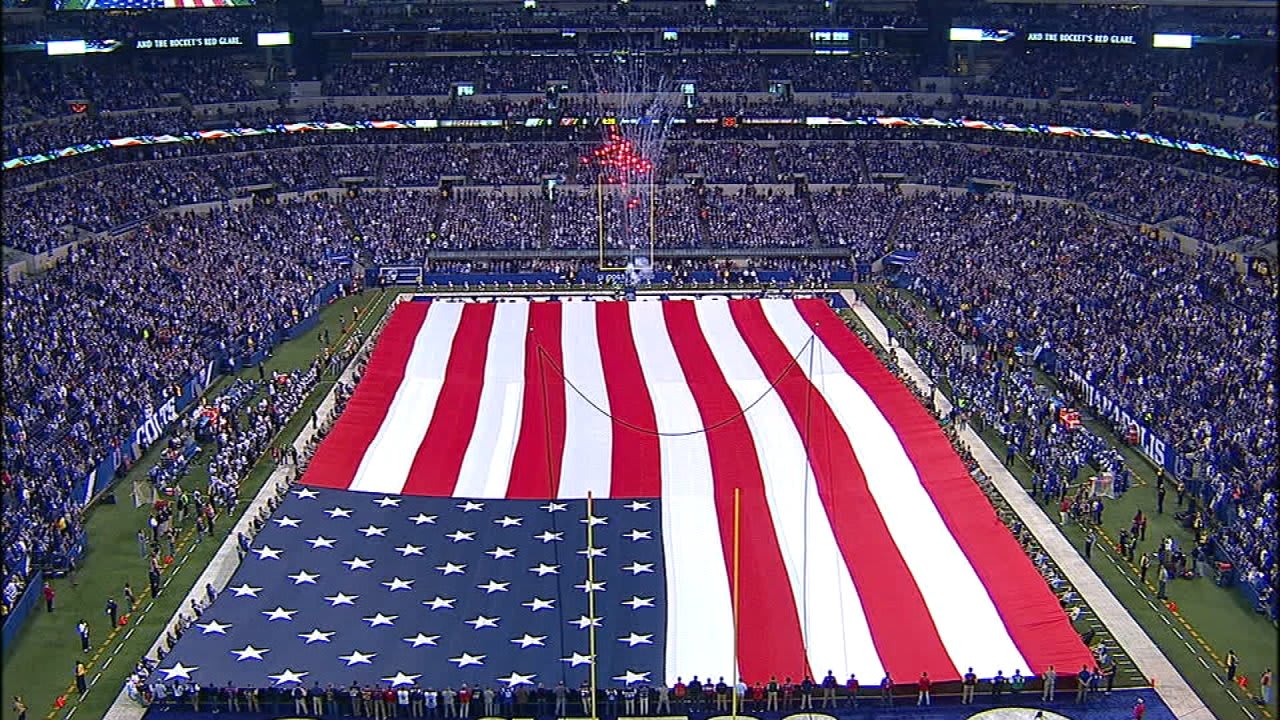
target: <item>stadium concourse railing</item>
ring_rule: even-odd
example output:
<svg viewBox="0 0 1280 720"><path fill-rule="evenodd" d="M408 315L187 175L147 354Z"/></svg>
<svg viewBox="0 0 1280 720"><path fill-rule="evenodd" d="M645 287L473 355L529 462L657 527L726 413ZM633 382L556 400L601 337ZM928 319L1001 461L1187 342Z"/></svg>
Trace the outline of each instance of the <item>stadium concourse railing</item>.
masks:
<svg viewBox="0 0 1280 720"><path fill-rule="evenodd" d="M1088 138L1127 143L1145 144L1278 169L1280 162L1275 156L1134 130L1116 130L1049 123L1016 123L959 116L947 117L951 94L934 92L795 92L792 104L779 103L772 94L756 92L704 92L697 95L707 102L751 103L746 111L728 110L714 116L685 116L673 110L669 121L675 125L709 125L731 131L737 128L867 126L899 128L935 128ZM603 111L576 116L487 117L398 119L374 118L352 122L314 122L312 113L327 107L358 108L412 102L482 103L499 98L517 105L544 98L540 93L482 93L463 100L434 95L386 96L322 96L289 98L283 110L276 100L191 106L200 116L234 118L240 109L280 111L283 121L259 127L222 127L180 131L174 128L157 129L158 133L114 138L89 138L64 148L4 159L4 171L119 148L199 142L251 136L322 131L341 132L406 129L426 131L507 128L549 128L559 126L612 126L647 122L643 119L622 117L607 110L623 98L571 92L559 96L568 102L591 102ZM854 117L830 116L812 108L843 101L887 108L885 112ZM1060 106L1080 110L1132 110L1122 103L1059 100ZM1222 127L1240 127L1250 119L1174 110ZM915 106L937 105L932 117L892 116L893 108L905 101ZM969 95L967 101L1020 103L1039 107L1046 99ZM671 92L673 107L681 107L685 96ZM149 112L136 110L117 113L122 116ZM1274 128L1276 123L1259 122L1260 126Z"/></svg>

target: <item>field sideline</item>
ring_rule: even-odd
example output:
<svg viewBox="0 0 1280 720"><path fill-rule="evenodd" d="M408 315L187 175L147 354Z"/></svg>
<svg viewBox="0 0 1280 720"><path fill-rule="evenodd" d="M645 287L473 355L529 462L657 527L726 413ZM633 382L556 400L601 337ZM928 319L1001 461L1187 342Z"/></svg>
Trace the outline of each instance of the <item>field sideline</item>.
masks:
<svg viewBox="0 0 1280 720"><path fill-rule="evenodd" d="M166 574L166 589L140 622L132 623L108 639L104 606L109 595L123 604L120 589L129 580L140 597L146 595L145 563L138 557L133 533L146 522L146 511L133 508L126 492L135 478L143 478L159 452L155 449L116 488L122 504L94 507L89 513L90 550L75 588L65 579L56 580L57 610L51 615L37 608L3 664L8 695L22 694L35 718L102 717L138 657L149 647L214 552L231 523L221 519L218 536L195 546L193 529L185 528L181 538L177 567ZM1110 562L1093 563L1105 582L1188 680L1219 718L1275 719L1275 710L1238 702L1239 689L1221 689L1216 665L1229 646L1241 656L1241 669L1254 683L1263 663L1272 663L1276 653L1275 626L1245 607L1238 593L1215 587L1210 581L1174 583L1170 593L1180 606L1178 616L1149 603L1155 590L1137 588L1133 576L1111 552L1104 555ZM268 369L289 370L306 366L321 350L316 334L325 328L338 338L340 316L349 322L353 305L370 306L360 319L368 328L382 316L392 295L370 291L338 301L323 311L316 329L279 347L267 364ZM73 626L82 617L92 625L94 650L89 654L91 689L80 704L72 693L63 712L53 712L53 700L70 686L75 659L82 657ZM1126 449L1126 456L1143 483L1108 507L1110 521L1133 513L1138 504L1154 505L1154 491L1144 483L1152 478L1151 466ZM282 437L292 439L330 385L322 382L286 427ZM269 463L260 463L245 483L241 501L247 504L271 470ZM1185 535L1169 515L1152 517L1151 532L1156 538L1168 533L1181 538ZM1030 484L1026 465L1015 460L1013 472L1024 484ZM204 483L203 464L188 478L189 487ZM1001 440L988 433L983 438L998 452L1004 451ZM901 327L872 302L871 306L891 327ZM1081 537L1076 528L1063 528L1069 538L1078 545ZM207 394L213 398L230 379L223 378ZM257 369L248 369L239 376L257 378ZM15 718L6 702L2 718Z"/></svg>
<svg viewBox="0 0 1280 720"><path fill-rule="evenodd" d="M1098 558L1091 566L1219 719L1228 720L1269 720L1277 717L1277 706L1264 707L1254 702L1258 677L1266 667L1276 668L1277 627L1249 607L1238 590L1216 587L1208 577L1192 581L1177 580L1170 584L1169 597L1179 606L1176 614L1155 599L1156 589L1150 575L1145 587L1138 582L1136 569L1115 551L1117 527L1141 508L1150 520L1146 550L1152 550L1157 539L1169 534L1185 545L1191 537L1172 517L1177 506L1170 500L1165 515L1155 514L1154 468L1143 456L1121 442L1096 418L1085 415L1085 425L1122 451L1136 477L1133 489L1108 504L1106 513L1109 536L1099 537ZM1223 659L1230 649L1239 655L1239 672L1250 679L1248 694L1224 682ZM874 293L862 291L859 296L896 334L903 329L897 318L875 303ZM1030 468L1020 455L1009 469L1027 489L1031 486ZM986 429L981 436L999 457L1004 457L1005 443L996 433ZM1059 525L1069 540L1079 549L1085 536L1079 525ZM1050 378L1040 375L1040 382L1056 387ZM1048 513L1057 525L1057 513ZM944 382L938 387L950 393Z"/></svg>
<svg viewBox="0 0 1280 720"><path fill-rule="evenodd" d="M175 566L164 573L165 588L150 610L110 637L105 610L106 598L114 596L126 614L121 589L130 581L143 609L149 601L145 562L139 558L134 533L146 523L147 509L133 507L128 493L135 479L145 480L145 473L159 455L159 444L116 487L119 505L95 505L88 513L89 549L74 587L66 578L53 581L57 596L54 613L45 613L42 601L5 657L3 671L7 695L2 718L17 720L8 701L15 693L23 696L33 720L73 717L98 718L104 716L139 657L149 648L210 559L233 523L219 518L216 535L196 545L193 527L181 528ZM278 347L266 363L267 369L285 371L306 367L321 351L318 333L327 328L336 347L350 335L340 335L340 318L351 326L353 306L361 306L361 323L368 330L381 317L391 296L375 290L338 300L321 311L319 322L311 331ZM92 684L81 703L72 691L62 712L54 712L53 701L72 686L74 662L85 657ZM327 381L320 383L285 428L283 438L293 438L332 384ZM269 462L260 462L244 483L237 513L242 511L273 469ZM74 625L82 618L90 622L93 650L86 656L80 652ZM200 462L183 484L196 488L206 481L205 462ZM225 376L205 394L214 398L231 379ZM239 377L257 379L256 367L238 372ZM206 447L200 459L206 461L210 450Z"/></svg>

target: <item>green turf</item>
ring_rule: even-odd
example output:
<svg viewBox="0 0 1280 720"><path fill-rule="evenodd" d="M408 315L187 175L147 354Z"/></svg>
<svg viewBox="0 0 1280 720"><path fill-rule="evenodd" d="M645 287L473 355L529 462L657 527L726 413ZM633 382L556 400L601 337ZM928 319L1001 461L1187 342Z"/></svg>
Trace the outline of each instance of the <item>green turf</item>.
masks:
<svg viewBox="0 0 1280 720"><path fill-rule="evenodd" d="M1149 572L1147 586L1139 585L1136 568L1114 550L1119 530L1127 525L1140 507L1149 519L1147 537L1138 547L1138 552L1153 552L1165 534L1176 538L1183 547L1192 547L1193 537L1172 518L1177 509L1176 494L1168 488L1164 515L1155 513L1154 467L1143 456L1126 446L1097 419L1085 413L1085 425L1122 451L1135 477L1135 486L1122 496L1108 502L1104 515L1105 536L1097 545L1092 565L1098 574L1215 714L1224 720L1277 717L1276 705L1264 708L1254 703L1258 678L1266 667L1277 668L1277 625L1252 610L1237 589L1217 587L1210 578L1172 581L1167 594L1177 607L1176 613L1155 599L1154 573ZM1239 670L1251 682L1247 693L1223 682L1222 660L1230 649L1239 655ZM874 293L861 289L860 295L872 310L895 331L903 329L898 320L875 302ZM1030 468L1020 456L1010 469L1024 486L1030 488ZM1002 458L1007 447L996 433L984 430L982 439ZM1062 531L1076 547L1082 547L1084 531L1070 522ZM1048 376L1039 375L1041 382L1057 387ZM1047 513L1057 524L1058 512Z"/></svg>
<svg viewBox="0 0 1280 720"><path fill-rule="evenodd" d="M215 538L195 545L192 527L182 527L176 565L165 573L166 587L142 618L136 611L132 623L110 635L104 606L108 597L113 595L123 608L122 585L130 581L143 609L150 603L145 561L141 559L134 535L147 521L147 508L134 508L128 493L134 479L141 479L159 454L158 446L116 487L120 504L93 506L86 520L90 547L74 587L68 579L53 580L57 596L55 613L46 613L42 605L36 609L5 659L3 669L7 695L22 694L33 718L76 716L86 718L101 718L117 695L137 659L147 651L235 522L220 517ZM340 315L351 326L353 305L360 305L362 330L369 331L383 314L392 294L371 291L337 301L322 311L317 328L279 347L267 362L267 369L285 371L306 367L321 349L317 334L325 327L338 339ZM82 617L90 623L93 650L87 655L91 685L82 702L73 691L62 713L53 713L54 699L72 689L74 662L82 656L74 626ZM277 445L296 436L332 383L322 382L286 427ZM244 484L236 516L243 510L274 468L268 461L259 463ZM183 486L202 487L208 479L204 469L211 451L206 448ZM224 378L210 389L208 396L213 398L230 379ZM4 703L3 718L9 720L14 716L8 702ZM113 656L112 651L130 629L134 631ZM256 368L240 372L241 377L257 378Z"/></svg>

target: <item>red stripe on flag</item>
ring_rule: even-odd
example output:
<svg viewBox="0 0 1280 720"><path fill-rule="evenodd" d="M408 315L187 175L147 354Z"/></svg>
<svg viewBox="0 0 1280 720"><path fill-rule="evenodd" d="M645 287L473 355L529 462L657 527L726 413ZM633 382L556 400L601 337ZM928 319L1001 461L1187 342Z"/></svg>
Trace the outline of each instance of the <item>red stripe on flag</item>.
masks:
<svg viewBox="0 0 1280 720"><path fill-rule="evenodd" d="M878 655L887 671L902 682L918 676L923 670L938 679L955 677L957 671L942 643L923 598L869 490L864 473L840 423L821 394L814 388L798 363L808 359L807 347L797 362L773 330L757 300L730 302L731 314L744 340L767 376L780 378L775 387L804 440L819 492L837 542L851 572Z"/></svg>
<svg viewBox="0 0 1280 720"><path fill-rule="evenodd" d="M349 487L368 447L375 437L385 418L404 377L417 336L423 325L429 309L429 303L403 303L396 308L383 331L362 378L336 425L320 445L303 479L303 484L332 488L345 489Z"/></svg>
<svg viewBox="0 0 1280 720"><path fill-rule="evenodd" d="M415 495L452 496L463 460L472 436L483 386L489 339L492 331L497 305L490 303L465 303L452 345L443 383L434 414L416 454L402 493Z"/></svg>
<svg viewBox="0 0 1280 720"><path fill-rule="evenodd" d="M734 486L741 487L740 538L741 597L738 624L738 663L743 676L750 678L811 676L794 598L772 519L752 433L703 333L691 301L664 302L664 315L672 343L701 416L702 427L715 428L706 433L715 485L715 500L730 582L734 576L733 550Z"/></svg>
<svg viewBox="0 0 1280 720"><path fill-rule="evenodd" d="M627 302L600 302L595 304L598 341L613 423L610 496L617 498L656 497L661 496L661 460L656 417L631 331Z"/></svg>
<svg viewBox="0 0 1280 720"><path fill-rule="evenodd" d="M1094 666L1092 656L1062 610L1058 600L980 490L936 422L909 390L856 338L821 300L796 301L799 313L846 370L860 384L895 431L938 511L991 597L1016 646L1037 675L1053 663L1060 672L1071 672L1083 665Z"/></svg>
<svg viewBox="0 0 1280 720"><path fill-rule="evenodd" d="M546 499L557 497L566 433L566 403L562 345L562 305L557 302L532 302L529 311L529 331L526 335L525 355L524 397L520 428L507 493L508 498Z"/></svg>

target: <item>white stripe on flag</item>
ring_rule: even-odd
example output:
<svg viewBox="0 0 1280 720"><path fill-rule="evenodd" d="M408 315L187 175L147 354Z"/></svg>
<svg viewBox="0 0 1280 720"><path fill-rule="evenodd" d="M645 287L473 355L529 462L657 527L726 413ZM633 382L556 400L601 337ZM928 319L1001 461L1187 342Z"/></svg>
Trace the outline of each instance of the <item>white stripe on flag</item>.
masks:
<svg viewBox="0 0 1280 720"><path fill-rule="evenodd" d="M358 491L388 493L399 493L403 487L419 446L431 421L441 389L454 337L459 325L464 304L449 302L433 302L419 331L401 384L375 437L365 452L350 488Z"/></svg>
<svg viewBox="0 0 1280 720"><path fill-rule="evenodd" d="M529 304L525 302L498 303L489 340L484 379L470 442L465 453L454 491L456 497L506 498L523 409L526 336L529 330Z"/></svg>
<svg viewBox="0 0 1280 720"><path fill-rule="evenodd" d="M730 677L734 667L732 609L727 567L719 530L710 457L705 434L701 431L701 417L667 333L661 302L629 304L631 325L645 381L653 402L658 431L664 433L660 440L663 531L667 588L666 681L669 685L678 676L701 674ZM665 435L669 433L692 433L687 435Z"/></svg>
<svg viewBox="0 0 1280 720"><path fill-rule="evenodd" d="M764 313L780 339L793 354L799 353L812 338L812 368L808 349L798 364L836 415L864 471L868 487L892 537L924 599L946 651L961 674L970 665L983 678L997 671L1029 667L1013 642L986 589L942 519L906 453L898 436L861 386L847 373L823 343L817 340L791 300L765 300L761 302Z"/></svg>
<svg viewBox="0 0 1280 720"><path fill-rule="evenodd" d="M562 498L583 498L589 492L598 498L608 498L611 486L612 424L608 414L610 406L601 359L596 322L596 307L594 303L568 302L562 305L562 338L566 401L566 420L565 441L558 495Z"/></svg>
<svg viewBox="0 0 1280 720"><path fill-rule="evenodd" d="M744 416L754 438L769 507L801 623L807 656L814 672L834 671L839 678L853 672L864 678L880 678L885 671L874 646L867 620L850 571L829 522L800 432L738 331L727 302L698 301L695 306L702 331L729 386L742 409L756 403Z"/></svg>

